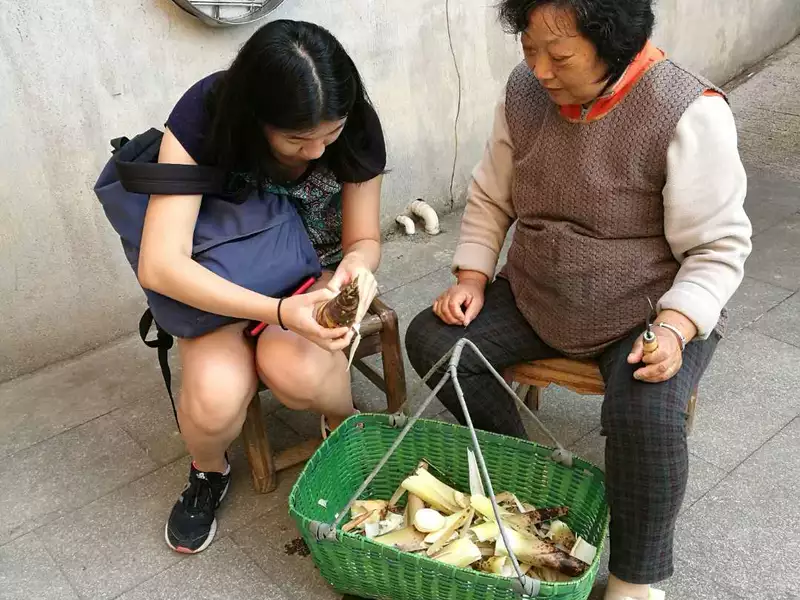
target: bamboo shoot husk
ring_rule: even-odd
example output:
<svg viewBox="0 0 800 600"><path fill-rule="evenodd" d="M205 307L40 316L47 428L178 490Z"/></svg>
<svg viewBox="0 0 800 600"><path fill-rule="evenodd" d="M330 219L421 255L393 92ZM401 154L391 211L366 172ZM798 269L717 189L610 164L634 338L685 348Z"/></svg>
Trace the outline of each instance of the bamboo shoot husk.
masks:
<svg viewBox="0 0 800 600"><path fill-rule="evenodd" d="M512 529L505 531L508 537L515 555L520 562L530 563L535 566L554 569L566 575L573 576L580 576L589 566L580 560L533 536L520 533ZM496 541L496 547L495 554L499 556L507 556L508 552L504 544L502 536L499 536Z"/></svg>
<svg viewBox="0 0 800 600"><path fill-rule="evenodd" d="M406 527L375 538L374 541L397 548L399 550L407 552L414 552L426 549L427 545L424 542L425 534L416 530L414 527Z"/></svg>
<svg viewBox="0 0 800 600"><path fill-rule="evenodd" d="M323 327L333 329L341 327L351 327L355 322L359 306L360 298L357 276L353 280L342 288L339 294L330 300L324 302L317 306L315 316L317 322Z"/></svg>
<svg viewBox="0 0 800 600"><path fill-rule="evenodd" d="M437 553L445 546L456 533L458 529L462 526L469 512L464 510L448 517L445 527L440 531L430 535L425 538L425 542L432 544L427 552L428 556L432 556Z"/></svg>

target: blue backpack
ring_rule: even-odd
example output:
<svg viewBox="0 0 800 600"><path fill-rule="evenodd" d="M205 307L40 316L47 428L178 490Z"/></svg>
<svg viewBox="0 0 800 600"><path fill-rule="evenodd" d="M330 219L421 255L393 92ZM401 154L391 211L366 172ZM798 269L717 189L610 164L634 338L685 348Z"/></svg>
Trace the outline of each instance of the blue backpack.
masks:
<svg viewBox="0 0 800 600"><path fill-rule="evenodd" d="M225 194L226 174L214 167L157 163L163 133L156 129L150 129L130 140L123 137L111 141L113 152L93 188L111 225L119 235L125 255L134 272L138 272L139 252L145 214L150 194L203 195L194 235L192 253L193 260L233 283L265 295L279 297L290 294L303 280L321 275L320 262L301 219L289 196L267 192L253 192L241 201L234 201L232 194ZM159 349L159 359L170 396L171 390L167 354L174 337L194 338L238 320L200 310L145 288L148 307L139 323L140 334L145 344ZM157 329L157 338L151 341L146 338L154 322Z"/></svg>

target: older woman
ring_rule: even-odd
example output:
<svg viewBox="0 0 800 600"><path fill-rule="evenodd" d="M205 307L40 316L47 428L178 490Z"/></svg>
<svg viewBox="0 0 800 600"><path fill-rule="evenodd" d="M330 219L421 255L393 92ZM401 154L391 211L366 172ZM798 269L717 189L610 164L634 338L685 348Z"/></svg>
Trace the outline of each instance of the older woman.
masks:
<svg viewBox="0 0 800 600"><path fill-rule="evenodd" d="M411 323L406 340L410 362L423 374L463 335L474 341L498 369L529 360L560 356L597 359L606 385L601 422L606 441L607 492L612 514L610 576L606 599L647 599L652 584L673 574L673 531L689 477L685 414L690 395L708 365L726 326L725 306L743 278L743 265L751 250L751 225L743 209L747 179L738 154L735 123L723 92L677 65L649 42L654 19L650 0L503 0L500 11L505 25L520 35L525 60L513 70L498 103L486 152L474 171L453 264L457 282ZM524 437L518 412L485 368L467 352L461 362L460 378L475 424L483 429ZM658 351L644 354L641 335L649 297L656 304ZM512 223L517 223L507 263L494 278L501 247ZM438 397L457 417L461 417L453 389L448 383Z"/></svg>

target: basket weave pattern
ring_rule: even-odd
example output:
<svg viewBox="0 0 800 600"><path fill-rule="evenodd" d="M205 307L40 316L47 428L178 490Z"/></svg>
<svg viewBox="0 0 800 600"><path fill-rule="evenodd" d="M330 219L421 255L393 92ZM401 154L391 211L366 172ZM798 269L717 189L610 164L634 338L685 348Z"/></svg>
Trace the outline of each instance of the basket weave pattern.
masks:
<svg viewBox="0 0 800 600"><path fill-rule="evenodd" d="M429 559L423 554L408 554L352 533L337 532L337 541L317 540L311 532L313 522L332 523L397 437L399 429L391 426L387 415L360 414L349 418L321 446L308 463L295 484L289 499L290 512L324 578L339 592L379 600L509 600L522 598L514 589L514 580L467 569L462 569ZM591 592L608 526L608 507L606 503L603 472L577 457L571 469L551 460L552 449L531 442L479 431L478 438L495 491L512 491L523 501L539 507L567 505L571 510L564 520L574 532L599 549L595 561L583 576L566 583L542 583L538 597L565 600L585 600ZM467 450L472 447L468 428L441 422L420 419L364 493L363 498L390 498L404 478L411 473L422 458L444 471L458 490L469 492Z"/></svg>

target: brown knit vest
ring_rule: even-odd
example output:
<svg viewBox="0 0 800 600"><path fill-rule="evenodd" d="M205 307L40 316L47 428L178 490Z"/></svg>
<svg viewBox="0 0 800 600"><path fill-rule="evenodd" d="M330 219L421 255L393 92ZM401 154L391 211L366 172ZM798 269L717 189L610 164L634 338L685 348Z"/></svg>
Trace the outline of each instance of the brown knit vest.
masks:
<svg viewBox="0 0 800 600"><path fill-rule="evenodd" d="M665 184L668 147L684 111L712 85L665 59L649 69L623 100L604 117L593 122L575 123L566 121L524 62L511 73L506 93L506 115L514 149L512 200L518 219L507 262L501 274L509 279L518 307L544 342L571 357L591 357L644 324L649 298L655 303L670 287L680 267L664 235L664 215L662 191Z"/></svg>

